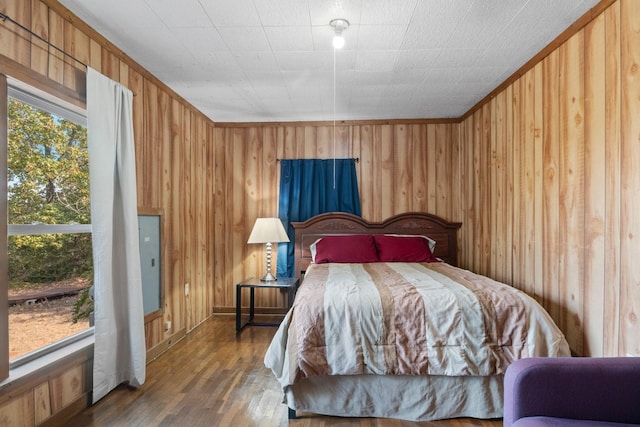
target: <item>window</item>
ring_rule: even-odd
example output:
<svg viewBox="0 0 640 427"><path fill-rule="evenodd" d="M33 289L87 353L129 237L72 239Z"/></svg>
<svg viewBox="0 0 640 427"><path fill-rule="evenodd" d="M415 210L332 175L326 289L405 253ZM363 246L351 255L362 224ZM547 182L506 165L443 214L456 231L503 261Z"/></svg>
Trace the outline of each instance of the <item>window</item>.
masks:
<svg viewBox="0 0 640 427"><path fill-rule="evenodd" d="M86 120L84 112L17 82L9 81L5 102L8 121L1 151L5 157L6 184L0 185L7 208L2 210L2 222L7 224L6 240L2 246L2 259L6 260L2 281L7 284L8 307L0 314L8 319L8 342L10 367L14 367L48 352L90 330L88 315L92 307L89 292L93 275L90 215L89 179Z"/></svg>

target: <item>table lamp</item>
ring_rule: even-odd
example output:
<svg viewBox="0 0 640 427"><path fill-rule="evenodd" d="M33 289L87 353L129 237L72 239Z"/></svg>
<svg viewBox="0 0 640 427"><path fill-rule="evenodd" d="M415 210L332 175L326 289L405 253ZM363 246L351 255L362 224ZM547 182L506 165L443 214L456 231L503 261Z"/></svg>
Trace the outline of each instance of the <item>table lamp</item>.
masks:
<svg viewBox="0 0 640 427"><path fill-rule="evenodd" d="M279 218L257 218L248 240L247 244L266 243L266 274L259 280L267 282L276 281L277 279L271 272L271 255L272 243L286 242L290 241L281 221Z"/></svg>

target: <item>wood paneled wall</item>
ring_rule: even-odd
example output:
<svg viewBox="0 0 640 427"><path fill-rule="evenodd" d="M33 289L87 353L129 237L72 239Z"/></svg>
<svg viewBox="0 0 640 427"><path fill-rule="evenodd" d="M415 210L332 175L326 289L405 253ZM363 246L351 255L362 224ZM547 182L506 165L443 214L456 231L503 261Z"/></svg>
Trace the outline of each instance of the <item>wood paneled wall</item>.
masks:
<svg viewBox="0 0 640 427"><path fill-rule="evenodd" d="M428 211L452 220L457 220L458 192L453 191L459 184L457 123L430 123L425 121L407 123L397 122L385 123L345 124L337 126L335 142L333 125L327 124L288 124L222 125L215 128L216 165L214 189L219 198L215 208L214 289L215 311L229 311L235 307L234 284L248 277L264 275L265 256L263 247L245 244L256 217L278 215L279 159L310 158L358 158L357 169L363 218L373 221L380 221L392 215L408 211ZM285 308L285 293L261 291L256 293L256 305L263 308Z"/></svg>
<svg viewBox="0 0 640 427"><path fill-rule="evenodd" d="M516 81L459 124L462 179L461 184L461 263L470 269L509 283L537 297L566 335L574 352L584 355L640 355L640 324L637 317L640 307L640 216L640 46L640 1L622 0L616 2Z"/></svg>

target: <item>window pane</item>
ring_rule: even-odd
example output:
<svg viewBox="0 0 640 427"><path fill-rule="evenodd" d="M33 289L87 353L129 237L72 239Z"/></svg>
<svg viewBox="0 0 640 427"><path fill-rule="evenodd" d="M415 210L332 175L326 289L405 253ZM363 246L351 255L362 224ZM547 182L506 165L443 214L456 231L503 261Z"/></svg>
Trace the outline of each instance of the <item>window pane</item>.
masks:
<svg viewBox="0 0 640 427"><path fill-rule="evenodd" d="M9 98L8 158L8 174L9 224L25 224L40 223L49 224L90 223L88 159L86 128L14 99Z"/></svg>
<svg viewBox="0 0 640 427"><path fill-rule="evenodd" d="M20 231L10 233L8 240L9 344L11 360L89 328L88 314L92 307L88 292L93 280L91 233L51 231L42 226L16 227ZM86 128L26 103L10 98L8 108L7 184L8 188L8 224L90 224L90 212L88 158Z"/></svg>
<svg viewBox="0 0 640 427"><path fill-rule="evenodd" d="M92 283L92 273L91 234L67 234L63 235L9 236L9 347L11 360L84 330L90 326L88 316L77 316L83 311L90 310L91 304L87 299L89 287Z"/></svg>

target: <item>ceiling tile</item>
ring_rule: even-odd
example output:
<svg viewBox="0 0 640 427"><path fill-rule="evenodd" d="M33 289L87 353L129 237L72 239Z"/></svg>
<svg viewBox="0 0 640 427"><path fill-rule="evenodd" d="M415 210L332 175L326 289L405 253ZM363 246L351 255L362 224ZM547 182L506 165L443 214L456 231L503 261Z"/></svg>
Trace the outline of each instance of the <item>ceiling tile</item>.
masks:
<svg viewBox="0 0 640 427"><path fill-rule="evenodd" d="M145 0L147 4L164 23L169 28L203 27L208 28L214 27L200 3L196 1L190 1L177 3L175 0Z"/></svg>
<svg viewBox="0 0 640 427"><path fill-rule="evenodd" d="M519 12L528 0L512 0L508 1L500 0L475 0L471 5L460 23L447 41L445 46L449 48L460 49L470 48L475 49L480 49L488 47L514 18Z"/></svg>
<svg viewBox="0 0 640 427"><path fill-rule="evenodd" d="M514 59L522 57L522 49L515 47L511 48L487 49L481 52L481 53L473 64L476 67L488 67L492 66L507 67L514 65ZM529 59L530 55L528 55L525 59Z"/></svg>
<svg viewBox="0 0 640 427"><path fill-rule="evenodd" d="M162 74L162 69L169 68L174 63L190 63L195 62L194 57L186 50L182 44L168 29L146 28L130 28L127 33L134 39L128 43L133 47L133 53L131 56L142 63L146 63L153 64L154 68L158 67L158 75Z"/></svg>
<svg viewBox="0 0 640 427"><path fill-rule="evenodd" d="M388 72L387 81L392 82L404 84L409 84L418 85L422 83L425 79L429 70L430 69L412 69L398 70L394 69L394 70Z"/></svg>
<svg viewBox="0 0 640 427"><path fill-rule="evenodd" d="M496 76L502 75L505 71L505 67L493 67L490 66L486 67L476 67L465 70L461 75L460 82L465 83L474 83L491 82L495 80Z"/></svg>
<svg viewBox="0 0 640 427"><path fill-rule="evenodd" d="M358 70L355 74L355 83L357 86L378 85L385 85L396 82L396 71L366 71Z"/></svg>
<svg viewBox="0 0 640 427"><path fill-rule="evenodd" d="M262 27L219 27L219 31L225 43L231 51L262 51L271 50L264 31Z"/></svg>
<svg viewBox="0 0 640 427"><path fill-rule="evenodd" d="M253 85L254 83L256 88L263 85L268 87L275 86L284 86L285 82L282 73L278 70L265 70L257 68L256 69L246 70L241 71L243 74Z"/></svg>
<svg viewBox="0 0 640 427"><path fill-rule="evenodd" d="M256 95L260 97L269 101L269 102L277 99L279 103L282 100L290 100L288 93L287 87L283 84L284 85L277 85L272 86L264 85L254 88Z"/></svg>
<svg viewBox="0 0 640 427"><path fill-rule="evenodd" d="M414 86L407 84L390 84L384 86L384 96L387 98L398 98L406 100L411 98L416 95Z"/></svg>
<svg viewBox="0 0 640 427"><path fill-rule="evenodd" d="M308 5L306 1L292 0L254 0L255 6L259 13L261 22L263 26L310 26L310 14Z"/></svg>
<svg viewBox="0 0 640 427"><path fill-rule="evenodd" d="M484 52L483 50L467 49L446 49L441 51L437 58L433 63L433 68L449 68L470 67L482 56Z"/></svg>
<svg viewBox="0 0 640 427"><path fill-rule="evenodd" d="M383 97L384 90L387 85L368 85L366 86L362 85L354 88L351 93L352 95L351 105L364 105L361 99L379 99Z"/></svg>
<svg viewBox="0 0 640 427"><path fill-rule="evenodd" d="M315 57L314 52L310 51L305 52L275 52L274 55L282 71L295 71L299 70L304 71L315 69Z"/></svg>
<svg viewBox="0 0 640 427"><path fill-rule="evenodd" d="M221 73L226 71L232 74L237 73L241 71L235 60L235 56L229 51L222 51L218 52L211 52L210 54L197 57L197 66L216 72Z"/></svg>
<svg viewBox="0 0 640 427"><path fill-rule="evenodd" d="M144 1L138 0L133 1L125 0L115 0L107 2L103 2L105 7L101 7L98 18L99 19L110 21L113 19L117 19L117 25L125 29L132 27L141 28L166 28L166 26L159 16ZM121 12L126 10L126 14Z"/></svg>
<svg viewBox="0 0 640 427"><path fill-rule="evenodd" d="M359 23L364 25L368 24L381 25L407 25L412 18L418 0L396 0L392 1L384 0L367 0L362 9Z"/></svg>
<svg viewBox="0 0 640 427"><path fill-rule="evenodd" d="M164 82L169 84L183 87L195 84L198 85L202 82L237 82L245 79L241 73L225 77L220 73L215 72L208 68L203 67L197 64L180 63L176 63L174 67L167 67L166 70L170 77ZM175 90L178 91L177 87Z"/></svg>
<svg viewBox="0 0 640 427"><path fill-rule="evenodd" d="M398 53L397 51L360 51L357 56L355 67L358 70L369 71L390 71L394 69Z"/></svg>
<svg viewBox="0 0 640 427"><path fill-rule="evenodd" d="M357 52L348 50L339 50L335 52L335 58L333 51L318 51L314 52L315 61L315 65L318 70L333 71L334 67L334 57L335 59L335 69L339 72L343 72L346 70L353 70L355 67L357 56Z"/></svg>
<svg viewBox="0 0 640 427"><path fill-rule="evenodd" d="M360 25L358 30L357 47L358 50L397 50L401 48L405 34L407 29L407 25Z"/></svg>
<svg viewBox="0 0 640 427"><path fill-rule="evenodd" d="M396 64L396 70L403 70L421 68L432 68L442 51L441 49L431 49L429 50L403 50L399 52L398 58Z"/></svg>
<svg viewBox="0 0 640 427"><path fill-rule="evenodd" d="M468 67L459 68L452 67L448 68L431 68L424 70L424 76L421 82L416 82L416 84L425 82L430 83L435 83L439 85L446 83L454 83L459 81L464 71L468 69Z"/></svg>
<svg viewBox="0 0 640 427"><path fill-rule="evenodd" d="M311 31L309 26L282 26L278 27L265 27L264 30L272 51L276 52L281 51L310 51L314 49Z"/></svg>
<svg viewBox="0 0 640 427"><path fill-rule="evenodd" d="M239 52L234 55L237 65L243 70L259 70L267 72L272 72L274 71L279 72L279 67L274 56L271 52Z"/></svg>
<svg viewBox="0 0 640 427"><path fill-rule="evenodd" d="M194 28L176 28L169 31L175 36L175 37L195 58L203 56L208 56L217 52L225 52L229 50L222 38L217 31L212 31L206 28L196 27Z"/></svg>
<svg viewBox="0 0 640 427"><path fill-rule="evenodd" d="M472 2L468 0L431 0L418 2L412 19L407 29L402 47L410 50L423 49L442 48L450 37L457 31L462 19L470 7Z"/></svg>
<svg viewBox="0 0 640 427"><path fill-rule="evenodd" d="M206 12L210 20L216 27L233 26L258 26L262 25L260 18L252 0L236 0L230 1L208 0L198 0Z"/></svg>

